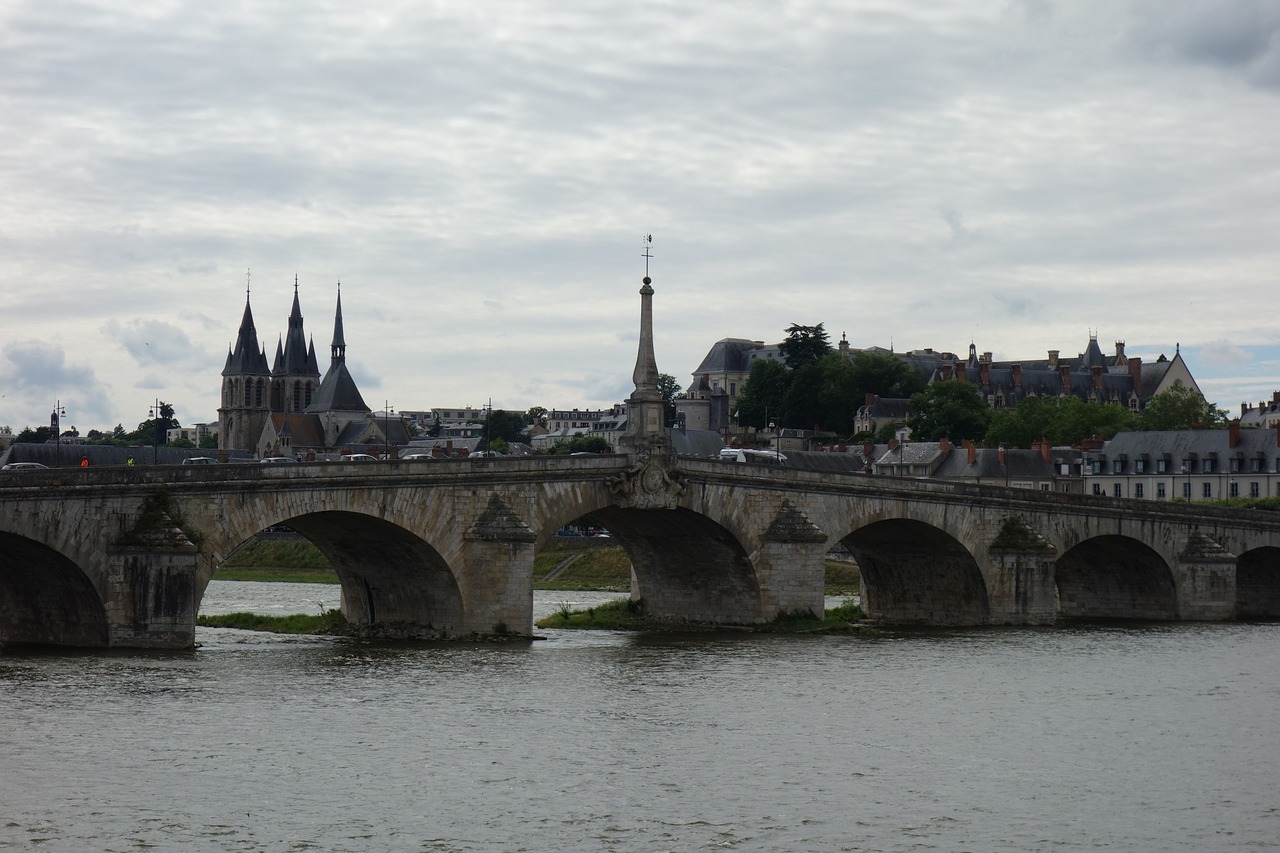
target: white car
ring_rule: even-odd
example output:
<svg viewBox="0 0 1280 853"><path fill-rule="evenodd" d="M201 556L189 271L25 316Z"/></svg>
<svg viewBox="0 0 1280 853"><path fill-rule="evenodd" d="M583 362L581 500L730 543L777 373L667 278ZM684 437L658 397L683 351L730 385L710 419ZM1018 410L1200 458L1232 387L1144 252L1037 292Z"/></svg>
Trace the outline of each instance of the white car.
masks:
<svg viewBox="0 0 1280 853"><path fill-rule="evenodd" d="M48 466L35 462L12 462L4 465L1 470L9 471L26 470L35 470L48 469Z"/></svg>
<svg viewBox="0 0 1280 853"><path fill-rule="evenodd" d="M295 458L283 456L275 456L271 457L265 457L260 460L260 464L277 464L298 463Z"/></svg>
<svg viewBox="0 0 1280 853"><path fill-rule="evenodd" d="M376 462L379 460L372 455L360 453L356 453L354 454L343 454L340 458L341 461L346 462Z"/></svg>

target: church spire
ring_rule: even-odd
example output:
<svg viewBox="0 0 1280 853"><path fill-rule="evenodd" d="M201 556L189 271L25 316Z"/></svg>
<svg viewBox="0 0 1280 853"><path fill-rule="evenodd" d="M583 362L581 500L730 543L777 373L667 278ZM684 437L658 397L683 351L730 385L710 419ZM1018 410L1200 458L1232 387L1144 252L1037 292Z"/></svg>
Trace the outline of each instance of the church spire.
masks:
<svg viewBox="0 0 1280 853"><path fill-rule="evenodd" d="M341 286L339 280L338 284L337 303L335 317L334 333L331 348L331 358L335 361L344 360L346 347L343 330L343 324L341 302Z"/></svg>

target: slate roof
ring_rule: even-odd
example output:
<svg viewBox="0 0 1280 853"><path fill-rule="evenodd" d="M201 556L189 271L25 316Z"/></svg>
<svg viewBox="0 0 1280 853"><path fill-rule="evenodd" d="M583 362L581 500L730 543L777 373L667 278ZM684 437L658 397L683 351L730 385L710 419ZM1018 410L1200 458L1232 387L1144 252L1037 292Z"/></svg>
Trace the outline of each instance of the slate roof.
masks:
<svg viewBox="0 0 1280 853"><path fill-rule="evenodd" d="M1089 454L1092 458L1099 458L1105 461L1121 458L1128 460L1167 458L1173 470L1166 473L1178 473L1184 459L1201 460L1207 458L1220 460L1221 469L1215 464L1213 473L1222 473L1228 471L1227 460L1233 457L1243 459L1260 458L1268 460L1267 471L1275 471L1275 460L1280 454L1276 429L1241 429L1236 447L1229 447L1230 430L1224 429L1117 433L1100 451Z"/></svg>
<svg viewBox="0 0 1280 853"><path fill-rule="evenodd" d="M983 480L1017 479L1049 480L1055 477L1053 465L1045 460L1041 451L1025 449L1005 449L1003 464L1000 460L1001 451L997 448L976 448L974 463L968 463L968 450L963 447L954 447L931 476L936 479Z"/></svg>
<svg viewBox="0 0 1280 853"><path fill-rule="evenodd" d="M269 375L270 371L264 349L260 347L248 297L245 307L234 348L229 351L222 375Z"/></svg>

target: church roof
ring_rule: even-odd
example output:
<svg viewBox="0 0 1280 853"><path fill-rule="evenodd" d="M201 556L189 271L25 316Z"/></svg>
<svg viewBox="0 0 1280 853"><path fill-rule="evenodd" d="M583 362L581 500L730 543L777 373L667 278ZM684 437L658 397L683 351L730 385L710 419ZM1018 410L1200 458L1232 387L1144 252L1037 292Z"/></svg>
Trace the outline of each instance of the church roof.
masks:
<svg viewBox="0 0 1280 853"><path fill-rule="evenodd" d="M246 297L246 304L234 348L229 352L222 375L226 376L243 374L258 375L268 375L270 372L264 350L260 348L248 297Z"/></svg>
<svg viewBox="0 0 1280 853"><path fill-rule="evenodd" d="M305 410L309 413L319 413L331 411L358 412L369 412L370 408L365 404L353 378L346 367L344 359L336 359L324 377L310 406Z"/></svg>

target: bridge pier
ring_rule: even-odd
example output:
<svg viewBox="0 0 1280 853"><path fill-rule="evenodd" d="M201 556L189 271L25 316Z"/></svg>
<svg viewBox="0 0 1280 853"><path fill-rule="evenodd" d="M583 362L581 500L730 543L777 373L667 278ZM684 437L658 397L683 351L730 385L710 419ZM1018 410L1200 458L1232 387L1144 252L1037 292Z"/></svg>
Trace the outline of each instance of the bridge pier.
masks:
<svg viewBox="0 0 1280 853"><path fill-rule="evenodd" d="M189 649L195 646L196 589L198 553L194 546L188 543L153 546L129 546L108 548L104 605L107 628L107 645L113 647L172 649Z"/></svg>
<svg viewBox="0 0 1280 853"><path fill-rule="evenodd" d="M828 537L788 500L784 499L778 513L764 534L760 548L752 557L760 592L760 621L767 621L780 614L809 612L821 617L824 611L825 565Z"/></svg>
<svg viewBox="0 0 1280 853"><path fill-rule="evenodd" d="M1183 620L1206 621L1226 621L1235 618L1237 602L1237 558L1208 536L1195 531L1190 536L1176 560L1174 568L1179 618Z"/></svg>
<svg viewBox="0 0 1280 853"><path fill-rule="evenodd" d="M1053 545L1017 517L1006 520L999 534L989 547L983 572L987 584L991 623L1020 625L1051 624L1057 619L1059 606L1055 576L1057 552Z"/></svg>
<svg viewBox="0 0 1280 853"><path fill-rule="evenodd" d="M491 495L486 508L464 535L465 570L459 573L458 582L466 616L462 634L531 636L533 632L533 574L535 534L497 493Z"/></svg>

